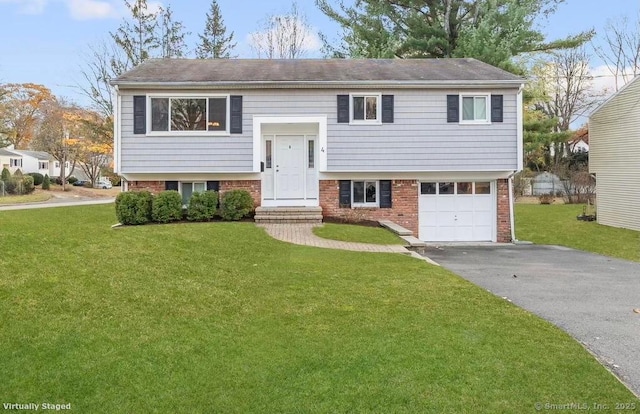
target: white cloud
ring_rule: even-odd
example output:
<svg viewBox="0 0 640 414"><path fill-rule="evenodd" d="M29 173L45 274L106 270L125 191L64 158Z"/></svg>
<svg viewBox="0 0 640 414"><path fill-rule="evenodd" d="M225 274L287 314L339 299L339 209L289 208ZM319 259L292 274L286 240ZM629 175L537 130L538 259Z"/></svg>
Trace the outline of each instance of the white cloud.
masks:
<svg viewBox="0 0 640 414"><path fill-rule="evenodd" d="M15 3L20 6L19 11L20 13L29 14L39 14L43 13L46 6L49 0L0 0L0 3Z"/></svg>
<svg viewBox="0 0 640 414"><path fill-rule="evenodd" d="M111 18L118 17L118 14L113 4L108 2L96 0L67 0L67 4L71 17L77 20L85 20Z"/></svg>
<svg viewBox="0 0 640 414"><path fill-rule="evenodd" d="M629 81L633 78L633 71L629 69L625 71L626 76L620 75L617 76L617 83L616 78L606 65L602 65L591 68L591 73L593 77L592 87L594 91L603 93L606 95L610 95L616 91L616 82L618 89L625 85Z"/></svg>

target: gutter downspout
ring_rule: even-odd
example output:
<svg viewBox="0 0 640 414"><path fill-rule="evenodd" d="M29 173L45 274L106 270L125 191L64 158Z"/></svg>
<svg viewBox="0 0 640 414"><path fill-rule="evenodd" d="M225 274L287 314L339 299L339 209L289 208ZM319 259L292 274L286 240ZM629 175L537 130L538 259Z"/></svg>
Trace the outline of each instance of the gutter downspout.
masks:
<svg viewBox="0 0 640 414"><path fill-rule="evenodd" d="M507 179L508 179L509 203L510 217L511 239L511 243L517 243L518 241L515 236L515 229L514 208L513 185L513 177L517 172L515 171L509 175Z"/></svg>

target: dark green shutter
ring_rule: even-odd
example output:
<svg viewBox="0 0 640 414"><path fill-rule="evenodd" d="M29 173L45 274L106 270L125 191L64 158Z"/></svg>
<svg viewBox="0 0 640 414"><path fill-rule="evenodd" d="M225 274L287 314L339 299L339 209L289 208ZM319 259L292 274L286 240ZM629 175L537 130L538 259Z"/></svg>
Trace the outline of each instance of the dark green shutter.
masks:
<svg viewBox="0 0 640 414"><path fill-rule="evenodd" d="M382 113L382 123L394 123L394 95L382 95L381 111Z"/></svg>
<svg viewBox="0 0 640 414"><path fill-rule="evenodd" d="M146 96L133 96L134 116L134 134L146 134Z"/></svg>
<svg viewBox="0 0 640 414"><path fill-rule="evenodd" d="M379 182L380 194L380 208L392 208L392 180L382 180Z"/></svg>
<svg viewBox="0 0 640 414"><path fill-rule="evenodd" d="M349 123L349 95L337 95L337 123Z"/></svg>
<svg viewBox="0 0 640 414"><path fill-rule="evenodd" d="M219 190L219 181L207 181L206 184L207 191L214 191L218 192Z"/></svg>
<svg viewBox="0 0 640 414"><path fill-rule="evenodd" d="M339 208L351 208L351 180L339 180Z"/></svg>
<svg viewBox="0 0 640 414"><path fill-rule="evenodd" d="M498 123L503 122L503 95L491 95L491 122L496 122Z"/></svg>
<svg viewBox="0 0 640 414"><path fill-rule="evenodd" d="M230 133L235 134L242 134L242 116L243 96L230 96Z"/></svg>
<svg viewBox="0 0 640 414"><path fill-rule="evenodd" d="M447 95L447 122L452 123L450 122L455 122L455 123L459 122L459 95Z"/></svg>
<svg viewBox="0 0 640 414"><path fill-rule="evenodd" d="M178 181L165 181L165 190L172 190L179 191L179 186Z"/></svg>

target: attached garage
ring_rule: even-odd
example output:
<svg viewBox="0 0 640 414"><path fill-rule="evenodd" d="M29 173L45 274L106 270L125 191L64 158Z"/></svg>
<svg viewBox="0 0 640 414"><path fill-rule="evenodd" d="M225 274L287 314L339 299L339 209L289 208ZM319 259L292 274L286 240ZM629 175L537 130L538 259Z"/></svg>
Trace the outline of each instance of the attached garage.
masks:
<svg viewBox="0 0 640 414"><path fill-rule="evenodd" d="M429 242L463 242L496 241L496 181L476 181L452 182L421 182L419 188L419 239Z"/></svg>

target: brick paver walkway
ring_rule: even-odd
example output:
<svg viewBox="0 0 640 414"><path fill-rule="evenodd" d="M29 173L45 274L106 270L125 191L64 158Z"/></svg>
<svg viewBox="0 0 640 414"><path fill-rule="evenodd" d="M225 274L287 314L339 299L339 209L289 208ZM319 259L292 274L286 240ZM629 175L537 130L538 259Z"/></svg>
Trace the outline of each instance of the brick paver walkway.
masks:
<svg viewBox="0 0 640 414"><path fill-rule="evenodd" d="M294 223L286 224L259 224L258 226L265 228L268 234L275 239L295 244L326 248L355 251L370 252L399 253L410 255L412 252L400 245L381 245L361 243L347 242L333 240L321 238L312 233L312 228L320 225L316 224Z"/></svg>

